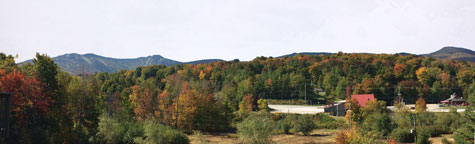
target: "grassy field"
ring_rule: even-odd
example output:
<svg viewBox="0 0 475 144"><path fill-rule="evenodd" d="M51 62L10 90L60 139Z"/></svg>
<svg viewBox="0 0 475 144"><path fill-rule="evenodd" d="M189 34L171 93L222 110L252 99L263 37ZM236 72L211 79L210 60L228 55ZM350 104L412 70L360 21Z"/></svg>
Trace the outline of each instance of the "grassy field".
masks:
<svg viewBox="0 0 475 144"><path fill-rule="evenodd" d="M303 136L302 134L283 134L273 135L272 138L273 142L280 144L285 144L289 143L296 144L333 144L335 136L337 132L342 131L339 129L320 129L312 131L311 135L307 136ZM222 133L218 134L204 134L201 136L191 135L187 135L192 144L201 144L205 143L212 144L238 144L239 142L237 134L233 133ZM450 142L454 143L454 139L452 138L453 134L444 134L437 137L432 137L429 139L432 144L442 144L442 138L444 137L450 141ZM381 140L384 141L386 140Z"/></svg>
<svg viewBox="0 0 475 144"><path fill-rule="evenodd" d="M326 144L335 143L334 141L336 134L342 130L347 128L345 124L344 126L338 126L338 129L328 129L324 128L318 129L312 131L309 136L305 136L301 133L296 133L295 134L293 130L289 131L293 134L276 134L272 136L273 143L281 144L285 144L289 143L294 144ZM217 133L213 134L198 134L200 135L193 134L188 136L192 144L212 143L213 144L235 144L239 143L238 135L235 133ZM452 139L453 134L443 134L437 137L431 137L429 140L434 144L443 144L441 139L445 138L452 143L454 143L453 137ZM329 116L337 121L345 121L344 117ZM384 138L384 139L377 140L382 143L387 143L388 139ZM445 113L435 113L436 115L440 115ZM280 131L276 133L281 133Z"/></svg>
<svg viewBox="0 0 475 144"><path fill-rule="evenodd" d="M317 144L329 144L334 143L334 141L335 133L341 131L337 129L318 129L318 130L311 131L313 132L308 136L304 136L301 134L283 134L273 135L272 138L273 141L278 144L285 144L289 143L296 144L310 144L308 143ZM237 137L237 134L233 133L224 133L220 134L202 134L201 138L195 135L190 135L188 136L191 142L191 144L199 144L203 143L204 140L206 142L204 143L227 144L235 144L239 143L239 141Z"/></svg>

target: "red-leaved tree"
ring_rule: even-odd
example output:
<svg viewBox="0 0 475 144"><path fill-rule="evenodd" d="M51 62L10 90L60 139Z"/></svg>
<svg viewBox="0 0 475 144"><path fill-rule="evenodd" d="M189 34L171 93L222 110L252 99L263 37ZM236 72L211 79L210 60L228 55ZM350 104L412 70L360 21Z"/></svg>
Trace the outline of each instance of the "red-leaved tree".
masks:
<svg viewBox="0 0 475 144"><path fill-rule="evenodd" d="M11 117L15 120L14 122L21 126L21 125L25 124L29 117L35 117L44 115L48 110L48 106L53 102L48 95L47 96L42 88L43 84L38 81L34 78L25 78L22 73L15 69L11 72L7 74L4 70L0 70L0 92L6 92L13 93L11 100L11 109L12 113Z"/></svg>

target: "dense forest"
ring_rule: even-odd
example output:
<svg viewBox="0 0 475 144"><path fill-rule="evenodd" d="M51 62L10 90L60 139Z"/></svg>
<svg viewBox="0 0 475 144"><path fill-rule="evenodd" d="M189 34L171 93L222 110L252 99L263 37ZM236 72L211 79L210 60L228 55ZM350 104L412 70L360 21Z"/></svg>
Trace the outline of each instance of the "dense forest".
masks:
<svg viewBox="0 0 475 144"><path fill-rule="evenodd" d="M406 56L395 54L349 54L340 52L336 54L315 56L301 55L280 58L258 57L249 62L231 61L220 61L208 64L184 64L172 66L159 65L140 67L133 70L123 70L113 73L101 72L103 73L72 75L61 70L50 57L38 53L31 63L17 65L13 56L0 53L0 92L13 92L11 110L11 129L8 142L16 143L146 143L154 140L149 139L154 131L170 131L170 133L177 133L174 128L189 134L195 130L210 132L235 131L237 122L248 120L250 112L265 109L266 100L303 100L308 104L329 104L337 100L342 100L352 94L365 94L372 93L381 102L392 105L398 93L402 94L405 102L414 104L420 97L428 103L435 103L447 98L454 93L469 100L469 95L475 93L475 64L470 62L437 59L410 55ZM126 129L115 134L106 133L112 129ZM122 141L112 141L120 138Z"/></svg>

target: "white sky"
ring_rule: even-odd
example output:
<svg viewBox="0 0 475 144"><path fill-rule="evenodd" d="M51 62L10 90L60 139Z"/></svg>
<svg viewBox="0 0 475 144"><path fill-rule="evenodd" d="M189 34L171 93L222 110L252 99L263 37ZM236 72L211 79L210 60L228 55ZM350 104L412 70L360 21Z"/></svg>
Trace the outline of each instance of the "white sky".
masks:
<svg viewBox="0 0 475 144"><path fill-rule="evenodd" d="M469 0L198 0L38 0L0 0L0 52L20 56L16 61L20 62L34 57L35 52L46 53L52 57L68 53L93 53L109 57L124 58L132 58L157 54L179 61L189 61L210 58L250 60L258 56L278 56L295 52L360 52L387 53L408 52L418 54L433 52L445 46L457 46L475 50L475 0Z"/></svg>

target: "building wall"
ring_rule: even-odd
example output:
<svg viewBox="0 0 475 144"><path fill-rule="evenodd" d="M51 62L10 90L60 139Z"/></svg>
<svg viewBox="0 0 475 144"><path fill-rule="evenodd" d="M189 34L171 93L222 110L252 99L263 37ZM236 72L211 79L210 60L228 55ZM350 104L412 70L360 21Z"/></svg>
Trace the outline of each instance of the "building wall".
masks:
<svg viewBox="0 0 475 144"><path fill-rule="evenodd" d="M340 104L336 104L332 106L326 107L324 110L324 112L331 114L329 115L338 116L345 116L346 114L345 103L338 103Z"/></svg>

